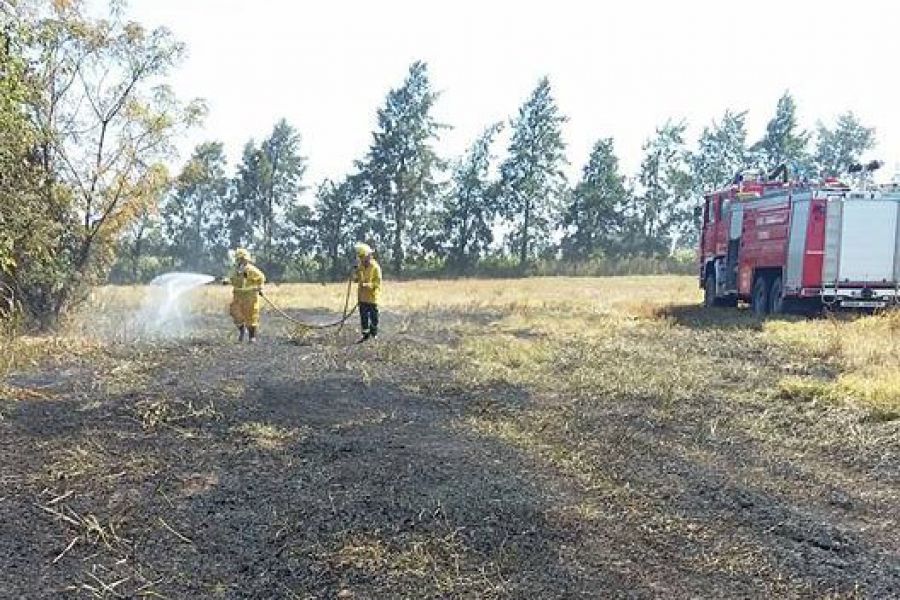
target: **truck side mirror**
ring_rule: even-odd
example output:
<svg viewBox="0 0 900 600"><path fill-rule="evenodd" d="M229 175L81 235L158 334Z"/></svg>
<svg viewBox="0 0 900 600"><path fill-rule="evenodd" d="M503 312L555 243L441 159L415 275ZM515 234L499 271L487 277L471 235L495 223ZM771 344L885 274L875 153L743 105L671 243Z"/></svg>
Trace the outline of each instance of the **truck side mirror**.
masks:
<svg viewBox="0 0 900 600"><path fill-rule="evenodd" d="M702 207L698 205L693 208L693 218L697 220L701 218L702 214Z"/></svg>

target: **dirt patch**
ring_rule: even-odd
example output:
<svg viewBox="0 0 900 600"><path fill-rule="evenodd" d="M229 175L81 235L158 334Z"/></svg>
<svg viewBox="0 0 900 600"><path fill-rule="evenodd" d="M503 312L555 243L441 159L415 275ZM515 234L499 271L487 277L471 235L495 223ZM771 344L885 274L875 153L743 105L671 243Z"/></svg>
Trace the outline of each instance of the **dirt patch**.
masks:
<svg viewBox="0 0 900 600"><path fill-rule="evenodd" d="M721 366L734 376L692 381L662 374L657 382L627 378L639 366L688 352L700 334L708 342L718 335L711 321L652 330L629 324L614 339L558 340L522 327L496 339L559 345L515 358L482 378L461 332L503 317L493 310L463 315L386 312L384 339L357 347L354 331L311 334L307 345L294 345L289 328L271 326L255 347L226 340L227 322L178 343L117 345L57 368L17 373L8 386L48 391L42 397L6 396L0 402L0 578L9 597L326 598L445 597L497 598L648 597L890 597L900 594L900 571L896 461L898 442L895 422L866 425L879 446L850 455L811 442L817 431L843 426L824 409L774 403L771 395L784 358L759 345L757 325L740 326L748 351L731 353ZM525 373L544 368L557 384L529 383ZM781 443L788 434L807 441L802 448Z"/></svg>

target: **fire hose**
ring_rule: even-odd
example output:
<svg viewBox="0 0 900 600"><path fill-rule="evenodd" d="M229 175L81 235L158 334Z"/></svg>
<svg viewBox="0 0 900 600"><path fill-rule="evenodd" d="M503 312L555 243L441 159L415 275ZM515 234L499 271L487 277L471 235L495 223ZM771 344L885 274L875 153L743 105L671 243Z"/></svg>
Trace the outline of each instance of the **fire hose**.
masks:
<svg viewBox="0 0 900 600"><path fill-rule="evenodd" d="M333 327L338 327L336 334L340 332L345 322L354 314L358 307L358 303L354 304L352 308L349 306L353 280L352 275L348 280L343 311L341 318L335 321L326 323L312 323L300 320L288 314L278 306L260 289L259 294L276 313L287 320L303 328L312 329L325 329Z"/></svg>

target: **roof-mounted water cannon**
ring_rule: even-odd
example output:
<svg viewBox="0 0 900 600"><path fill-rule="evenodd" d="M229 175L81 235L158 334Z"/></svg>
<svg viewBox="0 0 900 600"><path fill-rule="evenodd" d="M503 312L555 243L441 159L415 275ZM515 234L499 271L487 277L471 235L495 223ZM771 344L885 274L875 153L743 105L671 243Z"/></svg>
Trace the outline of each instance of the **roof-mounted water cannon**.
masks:
<svg viewBox="0 0 900 600"><path fill-rule="evenodd" d="M848 168L848 173L855 179L856 187L862 190L872 186L873 177L873 173L882 167L884 163L878 160L873 160L866 164L858 163L852 163Z"/></svg>
<svg viewBox="0 0 900 600"><path fill-rule="evenodd" d="M758 183L762 181L762 171L758 168L745 168L745 169L738 171L733 178L733 184L748 183Z"/></svg>
<svg viewBox="0 0 900 600"><path fill-rule="evenodd" d="M783 183L787 183L790 175L787 163L781 163L767 175L767 182L773 182L780 181Z"/></svg>
<svg viewBox="0 0 900 600"><path fill-rule="evenodd" d="M882 161L874 160L864 165L859 163L854 163L849 166L848 171L850 173L864 172L869 173L873 172L878 169L882 167L884 163Z"/></svg>
<svg viewBox="0 0 900 600"><path fill-rule="evenodd" d="M810 183L810 175L806 166L801 163L794 161L787 161L779 164L773 169L767 173L765 182L767 186L773 187L782 186L804 186Z"/></svg>

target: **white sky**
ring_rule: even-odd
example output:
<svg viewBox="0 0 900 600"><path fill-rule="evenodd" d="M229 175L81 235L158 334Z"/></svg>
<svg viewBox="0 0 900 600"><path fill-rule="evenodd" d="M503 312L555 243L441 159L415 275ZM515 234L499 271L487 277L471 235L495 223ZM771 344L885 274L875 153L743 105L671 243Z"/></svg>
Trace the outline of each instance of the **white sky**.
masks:
<svg viewBox="0 0 900 600"><path fill-rule="evenodd" d="M613 136L625 174L632 175L639 165L641 144L666 118L687 119L692 143L701 127L728 109L747 110L750 142L760 137L780 95L789 88L798 102L801 122L807 128L851 108L865 124L876 127L879 146L872 155L886 160L888 177L900 159L900 95L897 80L900 51L900 3L858 0L854 2L781 0L725 1L458 0L294 0L131 0L129 14L146 25L166 25L188 46L189 56L173 77L174 90L185 99L198 96L207 99L211 112L203 129L193 132L181 145L185 156L198 141L222 140L232 161L236 161L246 140L266 137L277 118L286 117L303 135L303 152L310 159L307 183L312 188L322 177L341 178L367 150L377 111L389 89L400 84L412 60L427 61L434 87L442 92L435 114L455 129L446 132L437 148L448 158L460 153L489 122L510 118L544 73L550 77L558 104L570 120L564 131L574 179L597 137Z"/></svg>

